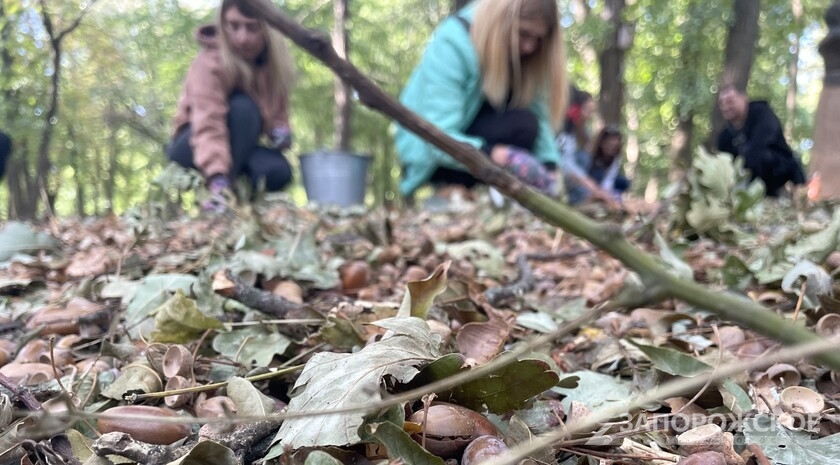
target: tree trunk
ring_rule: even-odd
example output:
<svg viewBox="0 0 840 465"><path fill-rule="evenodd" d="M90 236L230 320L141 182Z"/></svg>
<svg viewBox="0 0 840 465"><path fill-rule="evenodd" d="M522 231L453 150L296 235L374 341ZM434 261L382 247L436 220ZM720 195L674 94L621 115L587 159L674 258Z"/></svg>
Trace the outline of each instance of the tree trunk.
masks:
<svg viewBox="0 0 840 465"><path fill-rule="evenodd" d="M671 159L675 161L670 174L672 179L678 179L687 170L691 167L693 152L693 146L691 142L694 134L694 115L693 112L680 118L676 128L671 138Z"/></svg>
<svg viewBox="0 0 840 465"><path fill-rule="evenodd" d="M791 46L791 53L788 70L788 83L786 101L787 118L785 120L785 124L784 133L787 140L792 140L796 114L797 94L798 62L800 55L800 41L799 34L803 29L802 23L803 9L801 0L791 0L791 9L793 17L793 23L791 29L796 32L792 35Z"/></svg>
<svg viewBox="0 0 840 465"><path fill-rule="evenodd" d="M723 71L720 86L733 84L742 89L746 89L754 59L756 41L758 36L758 22L760 10L760 0L734 0L734 20L729 29L725 51ZM712 117L712 130L706 142L708 150L716 151L717 137L724 125L724 120L715 101Z"/></svg>
<svg viewBox="0 0 840 465"><path fill-rule="evenodd" d="M623 76L624 69L625 53L632 43L632 28L623 21L623 11L626 5L625 0L606 0L603 16L611 31L610 39L605 48L600 54L599 58L601 74L601 90L599 102L601 116L606 124L621 124L623 119L621 114L623 106L625 86Z"/></svg>
<svg viewBox="0 0 840 465"><path fill-rule="evenodd" d="M334 143L336 150L347 151L349 147L351 111L351 104L350 99L351 89L344 81L336 76L335 81ZM347 59L349 47L346 25L349 17L348 6L348 0L333 0L334 12L333 45L338 56L343 59Z"/></svg>
<svg viewBox="0 0 840 465"><path fill-rule="evenodd" d="M53 49L53 74L51 80L50 96L47 110L45 114L45 123L38 149L38 155L36 164L37 174L36 172L38 190L40 195L45 195L47 200L47 206L52 212L55 198L55 189L51 189L49 185L49 176L52 169L52 165L49 154L49 148L58 114L58 98L60 81L61 59L61 41L51 37L50 41Z"/></svg>
<svg viewBox="0 0 840 465"><path fill-rule="evenodd" d="M85 180L82 173L83 159L83 150L80 150L78 143L73 145L68 154L69 155L70 165L74 168L75 172L74 178L75 184L75 206L77 215L81 218L86 217L85 207L87 194L86 196ZM76 140L75 135L74 125L70 124L68 127L67 137L71 140ZM93 167L94 173L97 168Z"/></svg>
<svg viewBox="0 0 840 465"><path fill-rule="evenodd" d="M837 123L840 119L840 0L835 0L826 13L826 22L828 26L828 33L819 46L819 50L825 61L825 76L818 106L815 117L813 156L811 164L812 184L813 189L809 189L809 197L820 199L840 199L840 184L835 181L834 177L840 170L840 133L837 129Z"/></svg>
<svg viewBox="0 0 840 465"><path fill-rule="evenodd" d="M30 187L36 181L30 173L27 156L28 146L20 135L15 134L17 111L7 112L7 118L3 123L6 130L12 130L10 135L13 141L13 152L7 163L7 171L6 175L9 189L8 208L9 219L32 219L35 215L35 206L31 204L33 198ZM9 48L12 43L11 39L13 22L11 18L6 18L5 2L0 1L0 18L4 19L0 33L0 59L4 73L9 73L14 63L15 54ZM2 97L5 104L12 108L18 108L17 95L9 88L2 88Z"/></svg>

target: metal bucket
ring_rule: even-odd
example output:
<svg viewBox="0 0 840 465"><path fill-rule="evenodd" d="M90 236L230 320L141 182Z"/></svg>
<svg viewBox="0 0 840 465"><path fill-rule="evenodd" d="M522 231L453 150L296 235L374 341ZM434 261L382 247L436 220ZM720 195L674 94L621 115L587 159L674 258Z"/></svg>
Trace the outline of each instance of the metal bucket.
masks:
<svg viewBox="0 0 840 465"><path fill-rule="evenodd" d="M370 163L370 157L341 151L323 151L304 154L299 157L302 177L308 201L324 205L334 205L345 207L364 203L367 170Z"/></svg>

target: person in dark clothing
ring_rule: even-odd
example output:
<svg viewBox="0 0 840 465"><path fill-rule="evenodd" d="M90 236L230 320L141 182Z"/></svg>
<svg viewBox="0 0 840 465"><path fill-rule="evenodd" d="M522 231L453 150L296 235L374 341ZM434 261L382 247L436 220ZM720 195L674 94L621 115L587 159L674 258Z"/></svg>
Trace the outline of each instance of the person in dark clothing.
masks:
<svg viewBox="0 0 840 465"><path fill-rule="evenodd" d="M723 116L728 123L719 136L717 146L719 151L742 157L744 161L744 166L751 174L751 180L757 178L763 180L767 197L777 197L786 183L791 182L795 185L805 184L805 177L802 167L785 139L779 119L766 101L749 101L745 92L731 84L722 88L719 94L719 107Z"/></svg>
<svg viewBox="0 0 840 465"><path fill-rule="evenodd" d="M0 132L0 179L1 181L5 174L6 163L9 156L11 152L11 139L7 134Z"/></svg>

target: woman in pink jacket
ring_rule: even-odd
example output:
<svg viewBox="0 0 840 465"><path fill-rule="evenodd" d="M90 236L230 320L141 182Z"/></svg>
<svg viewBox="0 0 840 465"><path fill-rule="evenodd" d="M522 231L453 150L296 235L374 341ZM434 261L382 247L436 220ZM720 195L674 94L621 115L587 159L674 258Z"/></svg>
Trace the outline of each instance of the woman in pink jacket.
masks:
<svg viewBox="0 0 840 465"><path fill-rule="evenodd" d="M289 94L293 76L292 61L282 36L262 20L244 15L232 0L223 0L215 24L201 27L196 34L202 49L189 68L178 103L174 122L175 130L171 144L167 148L167 157L183 166L198 169L204 176L213 198L203 206L208 210L223 211L226 207L225 198L232 182L241 175L246 175L254 187L264 184L266 191L282 190L291 180L291 168L283 153L291 144L288 108Z"/></svg>

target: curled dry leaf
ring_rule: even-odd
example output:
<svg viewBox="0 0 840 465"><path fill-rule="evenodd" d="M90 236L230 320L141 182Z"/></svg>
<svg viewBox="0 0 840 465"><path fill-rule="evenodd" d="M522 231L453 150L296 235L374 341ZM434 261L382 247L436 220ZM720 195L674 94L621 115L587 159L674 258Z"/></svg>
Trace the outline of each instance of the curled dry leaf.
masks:
<svg viewBox="0 0 840 465"><path fill-rule="evenodd" d="M461 327L456 337L459 352L465 356L465 358L474 360L477 365L482 365L487 363L499 354L510 333L511 328L511 324L501 319L493 319L487 322L477 323L469 323Z"/></svg>

